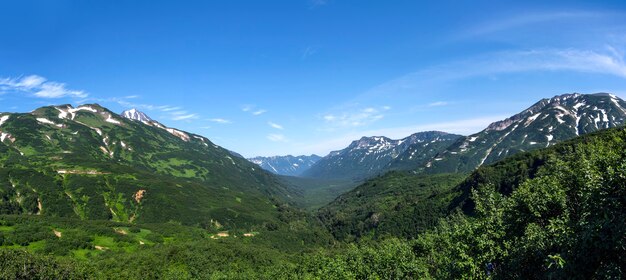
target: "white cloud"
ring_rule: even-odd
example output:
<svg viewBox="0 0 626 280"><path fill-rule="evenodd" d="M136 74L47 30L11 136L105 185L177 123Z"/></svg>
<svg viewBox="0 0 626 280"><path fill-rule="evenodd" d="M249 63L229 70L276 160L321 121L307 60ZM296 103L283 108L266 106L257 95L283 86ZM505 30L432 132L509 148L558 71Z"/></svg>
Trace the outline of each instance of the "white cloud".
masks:
<svg viewBox="0 0 626 280"><path fill-rule="evenodd" d="M268 125L273 128L281 130L285 129L284 128L284 127L280 125L270 121L269 123L268 121Z"/></svg>
<svg viewBox="0 0 626 280"><path fill-rule="evenodd" d="M267 110L263 109L257 109L257 105L247 104L246 105L242 105L241 109L243 112L247 112L250 113L255 116L258 116L267 112Z"/></svg>
<svg viewBox="0 0 626 280"><path fill-rule="evenodd" d="M4 94L7 93L22 93L31 95L35 97L46 98L52 98L73 97L84 98L88 96L88 94L81 90L76 90L68 89L64 83L49 81L43 77L35 75L30 75L22 78L0 78L0 93Z"/></svg>
<svg viewBox="0 0 626 280"><path fill-rule="evenodd" d="M185 115L175 115L171 117L172 120L177 121L184 120L197 119L199 118L197 114L187 114Z"/></svg>
<svg viewBox="0 0 626 280"><path fill-rule="evenodd" d="M428 104L428 107L433 107L444 106L448 105L448 103L443 101L436 101L438 102L433 102Z"/></svg>
<svg viewBox="0 0 626 280"><path fill-rule="evenodd" d="M267 112L267 110L261 109L259 110L258 110L252 113L255 117L256 116L263 114Z"/></svg>
<svg viewBox="0 0 626 280"><path fill-rule="evenodd" d="M180 110L183 108L175 106L163 105L165 106L161 106L155 107L159 110L164 112L168 112L173 111Z"/></svg>
<svg viewBox="0 0 626 280"><path fill-rule="evenodd" d="M226 119L220 118L211 118L213 119L208 119L209 121L222 124L228 124L232 123L231 121Z"/></svg>
<svg viewBox="0 0 626 280"><path fill-rule="evenodd" d="M268 136L267 134L267 139L274 142L287 142L287 141L286 137L282 134L269 134Z"/></svg>

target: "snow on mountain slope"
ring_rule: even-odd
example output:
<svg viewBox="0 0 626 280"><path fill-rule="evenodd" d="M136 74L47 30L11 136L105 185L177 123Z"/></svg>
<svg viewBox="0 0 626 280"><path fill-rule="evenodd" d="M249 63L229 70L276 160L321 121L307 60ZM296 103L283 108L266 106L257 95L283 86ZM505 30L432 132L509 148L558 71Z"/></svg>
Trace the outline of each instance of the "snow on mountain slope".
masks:
<svg viewBox="0 0 626 280"><path fill-rule="evenodd" d="M548 99L543 99L518 114L501 121L492 123L484 130L475 134L459 139L452 145L424 164L421 168L428 173L457 172L468 172L482 165L494 162L516 153L550 146L562 141L581 135L603 129L623 125L626 118L626 102L615 95L605 93L591 94L579 94L575 93L561 95Z"/></svg>

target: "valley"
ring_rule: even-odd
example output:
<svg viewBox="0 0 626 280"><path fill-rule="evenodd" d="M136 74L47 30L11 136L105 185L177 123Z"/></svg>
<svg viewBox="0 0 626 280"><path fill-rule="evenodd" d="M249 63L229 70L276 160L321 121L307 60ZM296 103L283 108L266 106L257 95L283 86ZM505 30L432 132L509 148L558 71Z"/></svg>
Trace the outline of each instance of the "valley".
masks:
<svg viewBox="0 0 626 280"><path fill-rule="evenodd" d="M263 280L546 279L626 279L626 1L359 1L319 0L263 1L123 1L30 0L1 2L0 81L0 280L167 279Z"/></svg>
<svg viewBox="0 0 626 280"><path fill-rule="evenodd" d="M11 262L26 262L34 268L23 277L47 277L53 274L63 278L143 278L228 278L245 276L254 278L313 277L357 278L366 271L382 277L457 277L468 272L430 265L424 258L456 258L453 242L492 242L495 256L475 246L465 258L495 258L509 266L527 254L506 245L530 234L551 235L555 225L576 235L593 229L583 226L590 217L566 214L609 206L613 226L595 235L612 238L623 235L623 202L621 169L625 139L623 101L610 94L565 95L543 100L515 116L493 124L477 134L466 137L439 132L420 132L398 141L382 137L364 137L341 151L333 152L300 171L300 177L272 174L259 159L244 160L203 137L165 126L135 109L118 115L96 104L74 107L67 105L43 107L30 113L2 114L2 154L0 165L0 242L6 263L1 271L5 276L20 272L11 270ZM558 275L573 273L613 273L595 265L607 262L612 270L620 267L620 257L610 260L603 250L618 249L611 246L597 248L599 259L591 263L543 270ZM579 263L578 256L563 250L587 250L589 245L574 238L550 240L555 243L550 248L536 248L547 255L525 265L539 268L549 253ZM527 229L497 232L476 240L480 235L466 235L465 230L499 230L484 227L490 223ZM569 119L564 105L587 110ZM593 188L579 194L586 200L573 202L566 197L586 188ZM616 199L607 205L589 203L606 196ZM392 272L384 266L396 261L402 266ZM593 181L587 180L579 170L595 173ZM306 160L285 156L286 165ZM224 265L225 259L238 263L238 268ZM364 262L375 255L377 262ZM587 197L597 191L601 197ZM609 217L597 217L594 224ZM337 261L340 267L328 266ZM252 257L262 253L263 259Z"/></svg>

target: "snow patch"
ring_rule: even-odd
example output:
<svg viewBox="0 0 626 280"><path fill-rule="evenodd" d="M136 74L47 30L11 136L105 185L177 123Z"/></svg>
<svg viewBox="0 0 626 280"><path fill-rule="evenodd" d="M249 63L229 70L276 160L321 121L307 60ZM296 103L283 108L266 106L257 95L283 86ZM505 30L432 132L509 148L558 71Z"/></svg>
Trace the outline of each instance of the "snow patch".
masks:
<svg viewBox="0 0 626 280"><path fill-rule="evenodd" d="M181 131L171 128L166 128L165 130L169 132L171 134L183 140L184 141L188 142L190 139L189 135Z"/></svg>
<svg viewBox="0 0 626 280"><path fill-rule="evenodd" d="M577 110L581 107L587 104L585 102L581 102L576 104L572 107L576 110Z"/></svg>
<svg viewBox="0 0 626 280"><path fill-rule="evenodd" d="M57 127L61 128L64 126L61 124L57 124L45 118L37 118L36 120L41 123L46 124L53 125Z"/></svg>
<svg viewBox="0 0 626 280"><path fill-rule="evenodd" d="M0 118L0 126L2 126L10 117L10 115L5 115L1 117Z"/></svg>
<svg viewBox="0 0 626 280"><path fill-rule="evenodd" d="M113 118L111 114L109 114L106 120L106 122L112 123L118 125L122 124L121 123L121 122Z"/></svg>
<svg viewBox="0 0 626 280"><path fill-rule="evenodd" d="M529 117L524 124L524 126L527 126L537 119L542 113L538 113L534 115Z"/></svg>

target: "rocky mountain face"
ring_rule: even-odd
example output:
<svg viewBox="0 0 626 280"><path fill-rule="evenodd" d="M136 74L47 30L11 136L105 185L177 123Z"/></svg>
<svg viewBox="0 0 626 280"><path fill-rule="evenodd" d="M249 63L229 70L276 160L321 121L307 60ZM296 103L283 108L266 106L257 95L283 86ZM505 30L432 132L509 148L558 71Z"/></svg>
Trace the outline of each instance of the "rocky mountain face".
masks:
<svg viewBox="0 0 626 280"><path fill-rule="evenodd" d="M418 168L428 173L461 172L471 171L480 166L494 162L517 153L550 146L577 136L604 129L623 125L626 118L626 102L614 95L603 93L596 94L566 94L547 99L543 99L522 112L504 120L492 123L484 130L475 134L458 139L455 143L431 159L426 161Z"/></svg>
<svg viewBox="0 0 626 280"><path fill-rule="evenodd" d="M107 219L129 222L158 222L175 221L187 224L201 223L251 225L261 223L276 216L273 205L294 195L269 173L244 159L233 156L229 151L214 144L205 137L165 126L134 109L119 115L95 103L76 107L68 105L42 107L30 113L0 113L0 213L16 214L23 213L76 217L83 219Z"/></svg>
<svg viewBox="0 0 626 280"><path fill-rule="evenodd" d="M307 170L314 164L322 158L315 154L308 156L304 155L298 156L293 156L289 155L285 156L259 157L249 158L248 160L258 165L262 168L275 174L289 176L298 176Z"/></svg>
<svg viewBox="0 0 626 280"><path fill-rule="evenodd" d="M364 137L351 143L348 147L342 150L332 152L327 156L323 158L302 174L303 176L308 177L331 179L339 178L362 179L379 174L381 172L390 168L398 168L403 165L405 161L412 160L411 154L403 155L408 151L421 154L412 156L421 157L426 157L430 154L437 154L439 147L447 147L452 141L461 136L440 132L433 131L417 133L403 139L395 140L382 136ZM397 164L391 163L402 155L403 159L408 159Z"/></svg>

